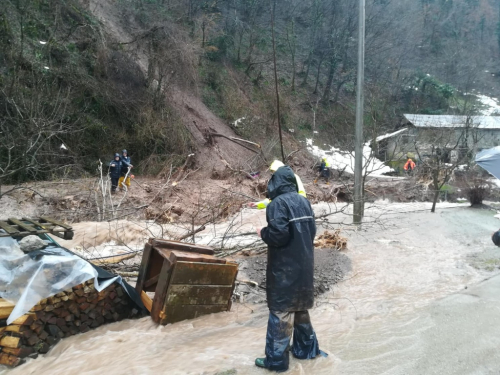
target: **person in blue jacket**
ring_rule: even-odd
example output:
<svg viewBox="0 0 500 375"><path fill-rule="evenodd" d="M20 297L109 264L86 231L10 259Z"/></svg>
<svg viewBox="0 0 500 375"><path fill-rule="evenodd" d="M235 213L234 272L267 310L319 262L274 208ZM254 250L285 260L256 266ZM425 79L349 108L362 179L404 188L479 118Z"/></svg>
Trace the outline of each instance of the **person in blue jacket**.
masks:
<svg viewBox="0 0 500 375"><path fill-rule="evenodd" d="M111 189L112 193L115 193L118 185L119 180L121 175L122 165L121 159L119 153L115 153L115 157L114 158L109 164L109 175L111 179Z"/></svg>
<svg viewBox="0 0 500 375"><path fill-rule="evenodd" d="M271 201L267 207L266 218L268 226L256 231L268 247L268 260L266 274L267 303L270 310L266 337L265 358L257 358L255 362L256 366L276 371L286 371L289 366L289 352L291 336L293 331L292 355L299 359L311 359L326 354L320 351L318 342L307 310L313 307L314 299L314 247L313 243L316 232L314 213L308 200L299 194L296 178L291 168L283 165L273 175L268 184L268 195Z"/></svg>
<svg viewBox="0 0 500 375"><path fill-rule="evenodd" d="M126 185L126 189L130 188L131 183L130 182L130 174L129 170L134 166L131 163L131 159L128 155L127 150L125 149L123 150L122 151L122 156L120 157L121 161L121 178L120 176L118 185L121 189L125 189Z"/></svg>

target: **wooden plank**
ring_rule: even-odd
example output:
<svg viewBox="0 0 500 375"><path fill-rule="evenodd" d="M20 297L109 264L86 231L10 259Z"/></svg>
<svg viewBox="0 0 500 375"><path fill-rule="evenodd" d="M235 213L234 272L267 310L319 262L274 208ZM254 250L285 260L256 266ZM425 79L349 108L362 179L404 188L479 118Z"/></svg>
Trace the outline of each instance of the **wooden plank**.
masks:
<svg viewBox="0 0 500 375"><path fill-rule="evenodd" d="M232 285L226 286L202 285L204 286L192 285L171 285L168 292L166 303L166 305L223 305L227 308L228 299L231 297Z"/></svg>
<svg viewBox="0 0 500 375"><path fill-rule="evenodd" d="M153 239L153 247L157 247L166 248L172 250L178 250L186 252L192 252L200 254L214 255L214 251L211 247L203 245L199 245L177 241L158 239Z"/></svg>
<svg viewBox="0 0 500 375"><path fill-rule="evenodd" d="M0 299L0 319L5 319L9 317L15 306L15 305L9 302L4 299Z"/></svg>
<svg viewBox="0 0 500 375"><path fill-rule="evenodd" d="M152 308L153 300L148 296L146 292L142 291L140 297L141 295L141 299L144 305L149 312L151 312Z"/></svg>
<svg viewBox="0 0 500 375"><path fill-rule="evenodd" d="M184 305L168 306L164 317L160 323L164 325L169 323L173 323L187 319L193 319L208 314L222 312L227 310L227 304L225 305Z"/></svg>
<svg viewBox="0 0 500 375"><path fill-rule="evenodd" d="M222 258L217 258L211 255L201 254L186 252L175 250L171 250L160 248L154 248L163 257L169 259L173 264L179 261L196 262L214 263L225 264L227 260Z"/></svg>
<svg viewBox="0 0 500 375"><path fill-rule="evenodd" d="M19 233L19 229L15 227L13 227L6 222L4 221L0 221L0 228L4 230L10 235Z"/></svg>
<svg viewBox="0 0 500 375"><path fill-rule="evenodd" d="M30 224L26 224L19 220L15 218L9 218L8 221L27 231L33 234L37 234L38 232L38 231L34 226Z"/></svg>
<svg viewBox="0 0 500 375"><path fill-rule="evenodd" d="M138 276L135 289L136 289L137 293L141 294L143 287L144 281L146 280L149 262L152 249L152 248L151 244L147 243L146 242L144 249L140 267L139 268Z"/></svg>
<svg viewBox="0 0 500 375"><path fill-rule="evenodd" d="M232 285L238 268L238 266L234 264L218 264L194 262L177 262L175 275L172 277L171 284L211 285Z"/></svg>
<svg viewBox="0 0 500 375"><path fill-rule="evenodd" d="M232 306L232 297L234 293L234 290L236 285L236 281L238 273L238 267L239 265L237 263L233 262L229 261L231 262L228 262L228 265L232 265L236 266L236 270L232 283L232 287L229 300L228 301L227 307L227 311L230 311Z"/></svg>
<svg viewBox="0 0 500 375"><path fill-rule="evenodd" d="M157 284L160 276L160 274L159 274L148 280L144 283L144 288L149 288L149 287L154 285Z"/></svg>
<svg viewBox="0 0 500 375"><path fill-rule="evenodd" d="M54 229L55 229L56 226L52 224L48 223L41 223L38 221L29 218L23 217L22 220L30 223L43 229L50 231Z"/></svg>
<svg viewBox="0 0 500 375"><path fill-rule="evenodd" d="M164 311L164 306L169 285L170 277L174 268L170 261L168 259L164 259L162 267L160 272L160 276L155 290L155 295L153 299L153 303L152 307L151 314L152 319L156 322L160 322L160 314L163 309Z"/></svg>
<svg viewBox="0 0 500 375"><path fill-rule="evenodd" d="M18 337L9 336L5 336L1 338L0 339L0 345L1 347L18 348L21 344L21 339Z"/></svg>
<svg viewBox="0 0 500 375"><path fill-rule="evenodd" d="M22 361L20 358L6 353L0 353L0 364L9 366L14 367L20 364Z"/></svg>
<svg viewBox="0 0 500 375"><path fill-rule="evenodd" d="M68 230L72 230L73 228L70 226L66 224L55 220L44 216L42 218L41 216L39 221L46 222L56 225Z"/></svg>

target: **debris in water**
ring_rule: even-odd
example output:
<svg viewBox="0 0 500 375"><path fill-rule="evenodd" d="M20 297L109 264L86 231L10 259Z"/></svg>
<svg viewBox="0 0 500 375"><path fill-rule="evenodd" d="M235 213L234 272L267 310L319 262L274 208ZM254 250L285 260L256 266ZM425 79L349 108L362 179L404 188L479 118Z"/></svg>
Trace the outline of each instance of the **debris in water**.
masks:
<svg viewBox="0 0 500 375"><path fill-rule="evenodd" d="M331 248L341 250L347 249L347 239L340 235L340 230L338 229L332 233L325 231L322 235L318 236L313 245L318 248Z"/></svg>

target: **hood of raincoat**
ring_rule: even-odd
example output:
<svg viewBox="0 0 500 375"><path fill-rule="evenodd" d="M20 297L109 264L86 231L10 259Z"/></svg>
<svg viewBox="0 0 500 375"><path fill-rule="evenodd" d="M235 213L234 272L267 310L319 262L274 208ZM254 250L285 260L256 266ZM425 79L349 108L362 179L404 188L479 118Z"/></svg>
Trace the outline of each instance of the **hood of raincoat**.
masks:
<svg viewBox="0 0 500 375"><path fill-rule="evenodd" d="M279 168L273 175L268 184L267 191L268 198L272 200L281 195L286 193L293 192L298 192L297 183L294 173L291 168L287 166L284 166Z"/></svg>

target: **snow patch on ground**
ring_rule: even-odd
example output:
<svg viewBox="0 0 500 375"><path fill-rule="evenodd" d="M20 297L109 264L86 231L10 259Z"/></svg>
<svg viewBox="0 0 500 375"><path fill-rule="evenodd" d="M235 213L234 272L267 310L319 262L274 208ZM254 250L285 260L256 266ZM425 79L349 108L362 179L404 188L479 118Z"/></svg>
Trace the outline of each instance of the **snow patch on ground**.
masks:
<svg viewBox="0 0 500 375"><path fill-rule="evenodd" d="M326 157L329 163L331 168L342 170L350 174L354 174L354 153L344 151L331 146L329 150L324 150L313 144L312 139L307 139L306 142L308 150L315 156L319 158ZM370 176L380 176L386 173L393 172L394 170L372 155L372 150L368 142L364 144L363 151L363 158L364 172L367 171Z"/></svg>
<svg viewBox="0 0 500 375"><path fill-rule="evenodd" d="M481 104L483 105L483 108L479 111L483 115L500 115L500 106L497 98L489 97L485 95L480 94L476 95L476 96Z"/></svg>

